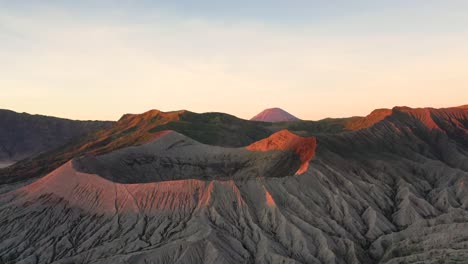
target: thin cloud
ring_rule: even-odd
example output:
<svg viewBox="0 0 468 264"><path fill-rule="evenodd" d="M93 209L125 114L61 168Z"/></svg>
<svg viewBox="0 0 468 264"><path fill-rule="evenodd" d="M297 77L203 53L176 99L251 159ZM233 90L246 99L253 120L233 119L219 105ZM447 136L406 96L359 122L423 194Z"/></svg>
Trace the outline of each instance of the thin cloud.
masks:
<svg viewBox="0 0 468 264"><path fill-rule="evenodd" d="M327 33L306 24L301 30L289 30L255 22L228 23L194 18L181 19L156 13L134 21L118 15L99 17L76 14L69 16L67 12L59 9L48 9L34 14L0 12L0 36L7 41L0 43L0 85L3 91L2 107L47 114L58 114L78 118L116 119L125 112L142 112L150 108L158 108L164 110L189 109L200 112L209 111L224 111L246 118L256 113L259 105L271 106L280 105L304 119L319 119L327 116L362 115L376 107L390 107L397 104L408 104L414 106L441 104L454 105L466 103L466 93L459 93L467 88L466 73L463 66L468 58L466 35L460 34L446 34L442 39L438 33L413 36L404 34L344 36L335 31ZM27 100L20 100L25 93L30 95ZM421 98L422 92L432 97Z"/></svg>

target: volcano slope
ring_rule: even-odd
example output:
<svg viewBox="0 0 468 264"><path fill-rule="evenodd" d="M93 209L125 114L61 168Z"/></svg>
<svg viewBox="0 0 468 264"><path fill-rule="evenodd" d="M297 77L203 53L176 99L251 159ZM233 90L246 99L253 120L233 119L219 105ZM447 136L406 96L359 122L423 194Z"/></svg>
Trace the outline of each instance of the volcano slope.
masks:
<svg viewBox="0 0 468 264"><path fill-rule="evenodd" d="M353 126L355 131L304 137L283 130L245 147L233 148L205 145L176 132L160 131L141 141L128 145L103 150L101 145L94 146L85 155L77 156L45 176L20 182L12 181L1 186L0 207L0 262L9 263L426 263L463 262L468 258L468 191L465 183L468 179L468 107L440 109L395 107L382 117L372 118Z"/></svg>
<svg viewBox="0 0 468 264"><path fill-rule="evenodd" d="M103 121L81 121L38 115L32 115L25 113L18 113L13 111L0 109L0 169L3 164L8 165L15 162L61 146L72 140L101 129L112 127L113 122Z"/></svg>
<svg viewBox="0 0 468 264"><path fill-rule="evenodd" d="M160 132L168 130L176 131L204 144L214 145L226 147L242 147L269 136L273 133L284 129L288 129L305 136L320 134L338 133L346 129L348 119L329 119L318 121L284 122L278 123L260 122L243 120L228 114L220 113L205 113L199 114L187 111L162 112L158 110L151 110L141 114L126 114L110 128L98 131L61 147L48 151L21 161L5 169L0 169L0 184L12 183L46 175L66 162L75 157L88 154L93 155L107 153L122 148L145 143L158 136Z"/></svg>
<svg viewBox="0 0 468 264"><path fill-rule="evenodd" d="M250 119L250 120L267 122L279 122L296 121L300 121L300 119L292 115L284 110L280 108L270 108L264 110L255 116Z"/></svg>

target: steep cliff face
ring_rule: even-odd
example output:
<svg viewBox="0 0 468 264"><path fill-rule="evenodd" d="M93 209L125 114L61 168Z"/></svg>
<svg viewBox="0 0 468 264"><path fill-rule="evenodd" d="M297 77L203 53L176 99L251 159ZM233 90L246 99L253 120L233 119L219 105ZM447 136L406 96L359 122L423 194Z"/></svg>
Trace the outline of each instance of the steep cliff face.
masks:
<svg viewBox="0 0 468 264"><path fill-rule="evenodd" d="M0 163L9 164L15 161L30 157L63 145L71 140L101 129L110 127L113 122L93 121L78 121L52 117L36 115L32 115L25 113L18 113L7 110L0 110Z"/></svg>
<svg viewBox="0 0 468 264"><path fill-rule="evenodd" d="M461 262L468 259L468 186L467 107L444 109L422 109L394 108L389 115L367 127L336 134L321 134L314 137L300 137L287 131L281 131L243 148L229 148L204 145L176 132L158 132L159 136L107 151L91 151L83 156L78 156L43 177L20 183L0 185L0 256L5 263L293 263L402 263ZM308 165L304 171L297 173L304 163ZM102 145L93 145L92 149L99 149Z"/></svg>

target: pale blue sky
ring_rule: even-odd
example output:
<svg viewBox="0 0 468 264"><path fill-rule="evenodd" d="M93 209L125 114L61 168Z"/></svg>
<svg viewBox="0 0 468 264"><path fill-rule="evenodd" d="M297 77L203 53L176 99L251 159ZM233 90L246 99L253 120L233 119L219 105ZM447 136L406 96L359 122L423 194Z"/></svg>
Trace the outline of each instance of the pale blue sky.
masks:
<svg viewBox="0 0 468 264"><path fill-rule="evenodd" d="M267 107L281 107L304 119L364 115L375 108L399 105L444 107L468 104L468 1L163 1L0 1L0 108L81 119L116 119L126 112L138 113L154 108L164 110L186 109L198 112L214 111L227 112L247 119Z"/></svg>

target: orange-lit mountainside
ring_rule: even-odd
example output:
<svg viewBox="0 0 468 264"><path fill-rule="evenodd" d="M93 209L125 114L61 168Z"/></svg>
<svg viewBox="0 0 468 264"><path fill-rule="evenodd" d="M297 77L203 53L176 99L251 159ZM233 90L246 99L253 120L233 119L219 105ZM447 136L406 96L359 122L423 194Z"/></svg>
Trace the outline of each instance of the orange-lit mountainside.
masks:
<svg viewBox="0 0 468 264"><path fill-rule="evenodd" d="M188 111L162 112L155 109L142 114L128 114L108 127L72 138L65 145L52 147L0 170L0 263L419 263L464 262L468 256L468 106L441 109L397 107L376 110L367 116L314 121L292 120L251 121L220 113L195 113Z"/></svg>

